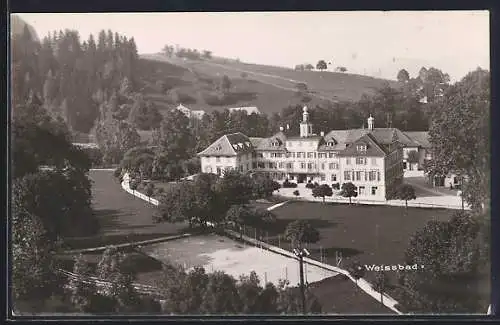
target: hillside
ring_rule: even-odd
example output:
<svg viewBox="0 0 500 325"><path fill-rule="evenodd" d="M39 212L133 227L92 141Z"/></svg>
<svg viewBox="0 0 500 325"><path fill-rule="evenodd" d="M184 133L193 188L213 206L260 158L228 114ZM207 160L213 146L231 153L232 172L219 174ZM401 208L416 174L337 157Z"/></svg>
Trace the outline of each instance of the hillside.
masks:
<svg viewBox="0 0 500 325"><path fill-rule="evenodd" d="M310 91L310 101L307 105L314 106L325 102L348 101L357 101L364 93L369 94L387 82L393 86L397 86L396 82L364 76L350 74L327 72L296 71L289 69L276 67L217 60L209 61L195 61L176 58L168 58L159 54L141 55L141 79L143 83L142 91L148 99L152 100L161 107L168 107L180 102L191 108L209 111L238 106L256 106L264 113L280 112L285 107L302 103L302 97L296 94L296 84L300 82L306 83ZM227 75L232 81L231 94L225 103L218 105L209 105L207 100L215 85L223 75ZM164 82L167 89L163 88L158 84L160 80Z"/></svg>

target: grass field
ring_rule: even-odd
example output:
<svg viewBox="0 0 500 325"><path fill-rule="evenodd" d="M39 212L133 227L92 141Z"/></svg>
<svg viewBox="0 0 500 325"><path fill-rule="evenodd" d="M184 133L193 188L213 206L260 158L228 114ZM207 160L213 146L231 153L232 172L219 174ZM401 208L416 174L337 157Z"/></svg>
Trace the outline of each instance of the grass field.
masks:
<svg viewBox="0 0 500 325"><path fill-rule="evenodd" d="M282 235L288 223L298 219L308 220L320 233L320 239L318 243L307 245L313 259L320 260L322 255L325 263L335 265L336 252L340 252L343 257L341 267L347 265L353 258L364 264L391 264L404 263L404 255L411 236L419 229L423 228L429 220L448 220L453 211L442 209L409 208L407 217L403 215L404 207L359 205L333 204L326 204L310 202L291 202L272 211L277 217L276 225L265 233L261 233L263 239L275 245L288 250L292 249L291 244L283 239ZM369 281L373 281L374 273L367 272L365 278ZM391 282L395 283L395 271L388 274ZM253 231L247 231L249 236L254 237Z"/></svg>
<svg viewBox="0 0 500 325"><path fill-rule="evenodd" d="M186 229L187 225L183 223L174 224L170 223L163 223L157 224L153 223L152 217L156 208L152 205L125 192L121 187L118 180L114 177L112 171L98 170L89 171L89 176L93 183L92 188L92 202L93 208L99 220L101 228L98 235L91 237L68 239L68 246L73 249L92 247L111 244L118 244L133 241L138 241L150 239L182 233Z"/></svg>

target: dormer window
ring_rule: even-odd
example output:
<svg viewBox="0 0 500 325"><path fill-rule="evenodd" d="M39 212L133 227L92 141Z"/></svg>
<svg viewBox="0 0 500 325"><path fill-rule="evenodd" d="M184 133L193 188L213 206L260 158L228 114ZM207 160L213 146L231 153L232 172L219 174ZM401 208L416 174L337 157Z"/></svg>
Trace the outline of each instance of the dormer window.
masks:
<svg viewBox="0 0 500 325"><path fill-rule="evenodd" d="M364 144L361 144L357 145L357 151L362 152L366 152L367 148L368 147Z"/></svg>
<svg viewBox="0 0 500 325"><path fill-rule="evenodd" d="M243 148L243 143L238 143L238 146L241 148Z"/></svg>
<svg viewBox="0 0 500 325"><path fill-rule="evenodd" d="M239 149L238 148L237 144L234 144L232 145L235 150Z"/></svg>
<svg viewBox="0 0 500 325"><path fill-rule="evenodd" d="M334 141L328 141L327 144L327 146L332 147L335 145Z"/></svg>
<svg viewBox="0 0 500 325"><path fill-rule="evenodd" d="M222 150L222 147L219 145L215 147L215 150L218 151Z"/></svg>
<svg viewBox="0 0 500 325"><path fill-rule="evenodd" d="M274 147L278 147L279 146L279 142L278 141L274 141L270 144Z"/></svg>

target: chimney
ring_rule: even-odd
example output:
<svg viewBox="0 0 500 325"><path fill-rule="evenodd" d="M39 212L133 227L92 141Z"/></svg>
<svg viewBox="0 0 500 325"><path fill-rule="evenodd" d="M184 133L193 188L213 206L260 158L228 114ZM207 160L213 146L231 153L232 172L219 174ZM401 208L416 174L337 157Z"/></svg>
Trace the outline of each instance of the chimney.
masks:
<svg viewBox="0 0 500 325"><path fill-rule="evenodd" d="M284 130L283 126L280 126L279 129L281 132Z"/></svg>
<svg viewBox="0 0 500 325"><path fill-rule="evenodd" d="M324 137L325 134L324 131L321 131L320 133L321 137Z"/></svg>

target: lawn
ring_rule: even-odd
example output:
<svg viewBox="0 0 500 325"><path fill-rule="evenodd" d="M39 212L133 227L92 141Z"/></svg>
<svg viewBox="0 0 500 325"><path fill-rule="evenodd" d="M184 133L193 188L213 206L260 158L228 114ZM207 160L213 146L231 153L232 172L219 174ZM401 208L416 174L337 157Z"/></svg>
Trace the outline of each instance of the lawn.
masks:
<svg viewBox="0 0 500 325"><path fill-rule="evenodd" d="M290 202L272 211L277 217L277 222L272 228L261 234L263 239L275 245L279 245L285 249L292 250L289 242L284 241L282 237L278 241L278 236L284 233L287 224L292 221L300 219L307 220L320 232L320 241L315 244L309 244L308 248L314 259L321 260L321 254L326 264L335 264L336 252L340 252L343 258L341 267L354 258L363 264L391 264L404 263L404 255L411 236L419 229L423 228L429 220L448 220L453 212L452 210L436 209L408 208L408 215L404 216L404 208L391 206L353 205L329 203L325 204L312 202ZM366 277L369 281L373 279L374 274L367 273ZM254 235L251 231L247 234L253 237ZM389 275L393 275L392 271Z"/></svg>
<svg viewBox="0 0 500 325"><path fill-rule="evenodd" d="M118 180L114 177L112 171L100 170L93 170L89 172L89 176L92 181L92 205L100 223L100 231L96 236L90 237L67 239L68 248L75 248L97 247L101 245L116 244L133 241L139 241L173 235L185 232L188 224L180 223L161 223L157 224L153 223L152 217L156 210L155 206L125 192L121 187Z"/></svg>

